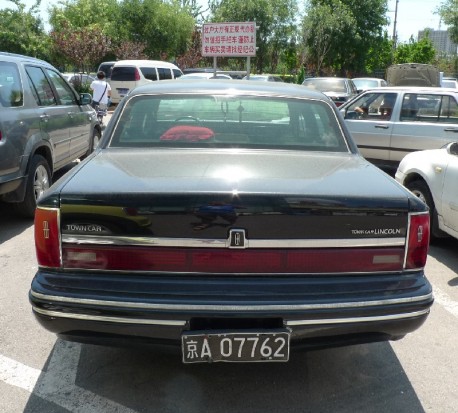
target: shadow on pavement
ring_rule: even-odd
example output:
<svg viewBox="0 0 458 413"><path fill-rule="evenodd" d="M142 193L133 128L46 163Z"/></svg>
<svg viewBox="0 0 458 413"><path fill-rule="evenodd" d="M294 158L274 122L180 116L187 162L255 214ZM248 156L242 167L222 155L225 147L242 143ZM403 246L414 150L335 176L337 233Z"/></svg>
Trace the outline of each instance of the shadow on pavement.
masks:
<svg viewBox="0 0 458 413"><path fill-rule="evenodd" d="M180 355L158 354L153 352L75 344L57 340L46 367L47 371L42 373L25 409L25 413L45 411L60 413L78 411L103 413L108 412L200 413L209 412L233 413L256 412L262 413L321 412L349 413L360 412L389 412L418 413L424 410L410 382L389 343L380 343L327 350L293 353L289 363L245 364L228 364L222 363L190 365L182 365Z"/></svg>

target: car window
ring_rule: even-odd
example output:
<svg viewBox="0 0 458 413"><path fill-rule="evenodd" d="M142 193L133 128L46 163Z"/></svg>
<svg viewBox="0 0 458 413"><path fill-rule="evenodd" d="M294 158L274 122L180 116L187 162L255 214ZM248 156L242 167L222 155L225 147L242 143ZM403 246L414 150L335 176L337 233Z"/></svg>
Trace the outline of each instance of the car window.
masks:
<svg viewBox="0 0 458 413"><path fill-rule="evenodd" d="M159 74L159 79L162 80L172 79L172 74L171 69L167 68L159 68L157 69Z"/></svg>
<svg viewBox="0 0 458 413"><path fill-rule="evenodd" d="M306 79L303 84L304 85L310 88L323 92L333 91L338 92L347 92L346 86L344 80L336 79Z"/></svg>
<svg viewBox="0 0 458 413"><path fill-rule="evenodd" d="M135 81L135 76L136 68L134 67L122 66L115 66L112 70L111 80L114 81Z"/></svg>
<svg viewBox="0 0 458 413"><path fill-rule="evenodd" d="M33 94L39 106L50 106L57 105L57 101L51 86L48 79L43 71L40 67L32 66L26 66L26 70L29 77L30 84L33 91Z"/></svg>
<svg viewBox="0 0 458 413"><path fill-rule="evenodd" d="M329 104L313 100L266 98L259 98L248 96L198 96L181 95L177 96L134 96L127 102L120 115L110 146L115 147L186 146L191 145L219 147L272 147L284 149L297 149L335 151L348 151L347 145L334 113Z"/></svg>
<svg viewBox="0 0 458 413"><path fill-rule="evenodd" d="M353 102L347 109L345 118L350 119L355 119L364 121L371 120L390 120L392 115L393 110L397 95L396 93L386 93L370 92L363 95L359 98L353 101Z"/></svg>
<svg viewBox="0 0 458 413"><path fill-rule="evenodd" d="M418 94L408 93L404 95L401 111L401 121L426 122L439 122L458 123L458 108L457 103L454 97L446 95L428 94Z"/></svg>
<svg viewBox="0 0 458 413"><path fill-rule="evenodd" d="M178 69L172 69L172 71L175 79L176 78L180 77L184 74Z"/></svg>
<svg viewBox="0 0 458 413"><path fill-rule="evenodd" d="M56 91L61 104L64 105L72 105L77 104L76 97L71 88L59 74L53 70L47 69L46 71L50 79L53 84Z"/></svg>
<svg viewBox="0 0 458 413"><path fill-rule="evenodd" d="M23 99L22 84L17 66L16 64L7 62L0 62L0 102L1 106L6 107L16 107L23 106Z"/></svg>
<svg viewBox="0 0 458 413"><path fill-rule="evenodd" d="M158 76L155 67L141 67L140 69L144 77L149 80L154 81L158 80Z"/></svg>

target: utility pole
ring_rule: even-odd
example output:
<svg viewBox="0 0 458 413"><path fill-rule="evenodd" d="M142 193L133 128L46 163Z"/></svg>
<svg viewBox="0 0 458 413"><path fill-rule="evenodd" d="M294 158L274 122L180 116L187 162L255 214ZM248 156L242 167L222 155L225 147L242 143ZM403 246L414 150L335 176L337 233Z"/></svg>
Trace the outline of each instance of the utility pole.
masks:
<svg viewBox="0 0 458 413"><path fill-rule="evenodd" d="M397 16L398 6L399 0L396 0L395 11L394 19L393 32L392 41L393 39L393 52L396 48L397 44L397 34L396 30L397 26Z"/></svg>

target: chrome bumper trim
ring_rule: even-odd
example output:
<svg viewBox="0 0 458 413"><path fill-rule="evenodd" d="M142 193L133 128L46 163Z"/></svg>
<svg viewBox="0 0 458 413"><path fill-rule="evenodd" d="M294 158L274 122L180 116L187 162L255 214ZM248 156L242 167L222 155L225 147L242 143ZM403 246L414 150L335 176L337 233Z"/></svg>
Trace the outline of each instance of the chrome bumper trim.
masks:
<svg viewBox="0 0 458 413"><path fill-rule="evenodd" d="M388 305L406 304L424 301L432 300L434 294L430 293L422 296L402 298L371 301L332 303L308 304L283 304L261 305L233 305L195 304L169 304L149 303L127 302L109 301L58 296L43 294L31 291L32 296L38 299L52 303L61 302L76 305L108 306L113 307L152 310L177 311L276 311L316 310L331 309L357 308Z"/></svg>
<svg viewBox="0 0 458 413"><path fill-rule="evenodd" d="M122 317L100 316L84 314L69 313L54 311L45 310L32 306L33 311L40 314L51 317L59 318L63 318L76 319L87 321L99 321L116 323L131 324L158 325L165 326L182 327L186 325L186 321L182 320L160 320L148 319L128 318Z"/></svg>
<svg viewBox="0 0 458 413"><path fill-rule="evenodd" d="M368 322L381 321L396 320L416 317L428 314L430 310L429 308L424 310L408 313L385 315L380 316L360 317L341 318L325 319L303 320L294 320L286 321L284 325L288 326L318 325L329 324L338 324L355 323Z"/></svg>
<svg viewBox="0 0 458 413"><path fill-rule="evenodd" d="M134 237L114 236L69 235L65 233L62 237L62 244L93 245L142 246L197 248L228 248L228 240L224 239L171 238ZM246 247L253 248L330 248L347 248L370 247L405 247L405 238L393 237L395 238L369 238L347 239L270 239L266 240L256 239L246 239Z"/></svg>

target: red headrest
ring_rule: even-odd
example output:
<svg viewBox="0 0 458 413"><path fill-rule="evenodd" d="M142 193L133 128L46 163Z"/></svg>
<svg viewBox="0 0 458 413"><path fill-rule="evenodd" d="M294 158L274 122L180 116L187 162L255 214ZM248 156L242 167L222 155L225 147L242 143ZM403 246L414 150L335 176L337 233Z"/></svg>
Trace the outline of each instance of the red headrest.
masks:
<svg viewBox="0 0 458 413"><path fill-rule="evenodd" d="M160 138L161 141L167 140L170 141L183 141L194 142L211 139L215 136L213 131L209 128L198 126L182 125L178 125L180 126L175 126L166 131Z"/></svg>

